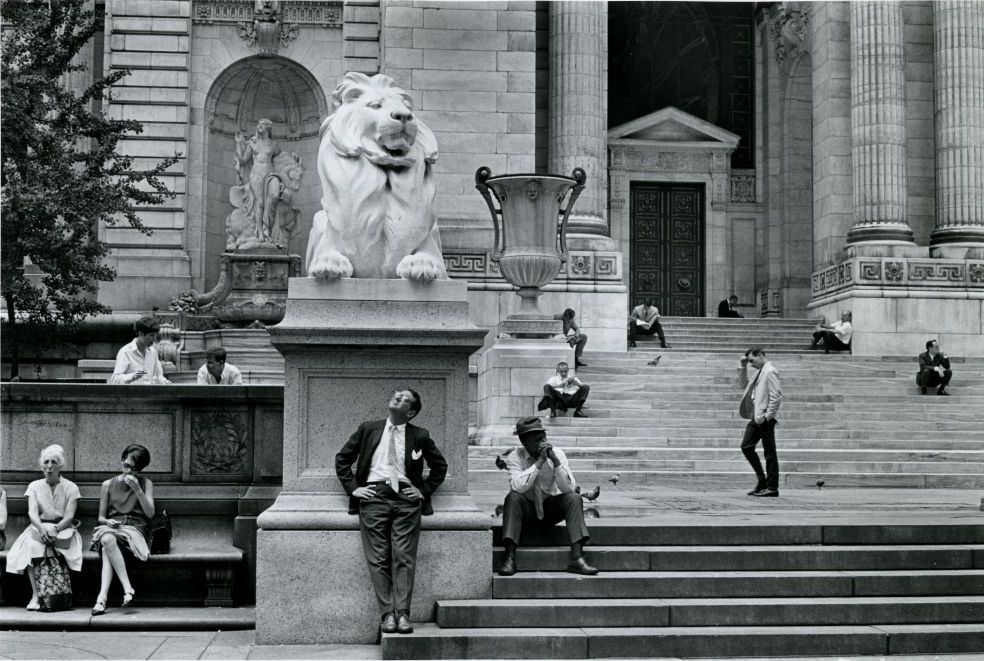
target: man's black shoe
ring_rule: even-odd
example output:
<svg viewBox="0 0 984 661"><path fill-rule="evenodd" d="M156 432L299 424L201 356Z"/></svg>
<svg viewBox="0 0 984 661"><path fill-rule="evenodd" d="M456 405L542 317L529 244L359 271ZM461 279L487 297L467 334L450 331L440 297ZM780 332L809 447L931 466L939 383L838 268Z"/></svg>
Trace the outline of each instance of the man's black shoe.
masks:
<svg viewBox="0 0 984 661"><path fill-rule="evenodd" d="M780 492L776 489L772 489L766 488L757 491L752 494L753 496L758 497L778 497Z"/></svg>
<svg viewBox="0 0 984 661"><path fill-rule="evenodd" d="M589 417L579 408L574 411L573 416L573 417L580 418L584 418ZM943 394L947 394L945 393L940 393Z"/></svg>
<svg viewBox="0 0 984 661"><path fill-rule="evenodd" d="M578 367L585 367L588 365L587 364L579 360L576 360L575 362L575 366Z"/></svg>
<svg viewBox="0 0 984 661"><path fill-rule="evenodd" d="M414 632L407 613L401 613L398 614L396 626L396 632L400 634L409 634Z"/></svg>
<svg viewBox="0 0 984 661"><path fill-rule="evenodd" d="M507 554L500 567L497 573L501 576L511 576L515 574L517 570L516 568L516 564L514 555Z"/></svg>
<svg viewBox="0 0 984 661"><path fill-rule="evenodd" d="M922 387L921 390L921 394L926 395L928 391L926 387Z"/></svg>
<svg viewBox="0 0 984 661"><path fill-rule="evenodd" d="M766 489L767 488L765 484L758 484L757 486L748 492L747 491L747 495L752 496L757 495L758 492Z"/></svg>
<svg viewBox="0 0 984 661"><path fill-rule="evenodd" d="M945 396L949 396L950 394L943 389L939 389L937 392L937 395Z"/></svg>
<svg viewBox="0 0 984 661"><path fill-rule="evenodd" d="M584 575L595 575L598 573L598 569L587 564L583 557L578 557L570 562L567 568L567 572Z"/></svg>
<svg viewBox="0 0 984 661"><path fill-rule="evenodd" d="M398 626L396 617L394 613L390 612L383 615L380 626L382 633L393 633L397 632Z"/></svg>

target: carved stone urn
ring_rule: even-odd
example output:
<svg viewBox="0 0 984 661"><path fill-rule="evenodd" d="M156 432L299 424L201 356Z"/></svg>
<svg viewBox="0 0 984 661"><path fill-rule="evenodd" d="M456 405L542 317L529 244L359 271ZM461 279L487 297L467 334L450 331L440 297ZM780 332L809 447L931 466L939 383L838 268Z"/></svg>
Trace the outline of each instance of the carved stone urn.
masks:
<svg viewBox="0 0 984 661"><path fill-rule="evenodd" d="M516 288L521 300L519 311L503 319L501 331L515 337L548 337L559 332L552 316L540 311L537 300L545 286L552 282L567 259L566 235L568 219L576 200L584 187L586 176L584 170L576 167L571 177L558 175L512 174L492 176L489 167L480 167L475 174L476 187L486 201L494 226L494 245L491 260L499 264L503 277ZM499 203L497 209L492 197Z"/></svg>

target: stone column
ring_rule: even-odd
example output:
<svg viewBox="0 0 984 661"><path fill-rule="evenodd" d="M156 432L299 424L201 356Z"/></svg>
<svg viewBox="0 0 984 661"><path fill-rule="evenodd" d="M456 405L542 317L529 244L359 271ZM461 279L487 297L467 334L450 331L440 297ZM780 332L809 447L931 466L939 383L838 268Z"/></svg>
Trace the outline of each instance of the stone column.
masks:
<svg viewBox="0 0 984 661"><path fill-rule="evenodd" d="M901 4L893 1L880 2L864 1L850 4L851 48L851 104L854 216L854 223L847 236L848 250L857 253L857 244L894 245L912 245L913 233L907 222L904 29Z"/></svg>
<svg viewBox="0 0 984 661"><path fill-rule="evenodd" d="M934 29L936 170L936 228L931 237L931 245L934 256L951 257L984 256L984 6L977 0L949 0L933 3Z"/></svg>
<svg viewBox="0 0 984 661"><path fill-rule="evenodd" d="M569 221L569 235L587 235L601 238L610 236L605 216L606 198L607 129L606 125L604 76L606 51L603 46L607 27L607 5L600 2L576 2L564 0L549 3L549 56L550 60L549 159L550 173L570 175L575 167L582 167L587 175L587 184Z"/></svg>

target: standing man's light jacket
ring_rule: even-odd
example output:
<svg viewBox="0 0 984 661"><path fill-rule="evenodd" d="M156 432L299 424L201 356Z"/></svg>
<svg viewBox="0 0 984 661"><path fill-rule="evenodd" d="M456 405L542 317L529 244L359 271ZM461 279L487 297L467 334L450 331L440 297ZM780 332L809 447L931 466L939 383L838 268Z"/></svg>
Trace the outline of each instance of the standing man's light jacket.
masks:
<svg viewBox="0 0 984 661"><path fill-rule="evenodd" d="M738 367L739 387L743 388L746 396L750 396L753 403L753 421L762 418L766 420L775 419L783 399L778 371L770 361L764 364L756 377L749 381L746 367Z"/></svg>

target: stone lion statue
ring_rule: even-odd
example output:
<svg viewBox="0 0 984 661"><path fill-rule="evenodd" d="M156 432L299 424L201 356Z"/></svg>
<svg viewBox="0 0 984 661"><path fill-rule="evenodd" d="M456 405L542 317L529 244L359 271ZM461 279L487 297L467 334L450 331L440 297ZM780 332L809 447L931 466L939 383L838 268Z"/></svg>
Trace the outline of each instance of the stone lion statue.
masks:
<svg viewBox="0 0 984 661"><path fill-rule="evenodd" d="M323 189L322 209L314 215L306 257L307 274L316 277L400 278L416 280L447 279L434 208L436 190L432 165L437 160L437 144L433 132L415 117L410 96L385 75L377 74L372 77L350 71L332 93L335 110L322 124L317 166Z"/></svg>

